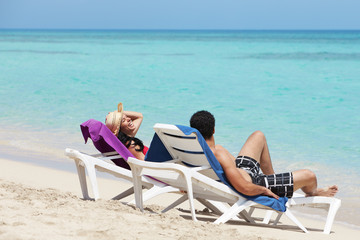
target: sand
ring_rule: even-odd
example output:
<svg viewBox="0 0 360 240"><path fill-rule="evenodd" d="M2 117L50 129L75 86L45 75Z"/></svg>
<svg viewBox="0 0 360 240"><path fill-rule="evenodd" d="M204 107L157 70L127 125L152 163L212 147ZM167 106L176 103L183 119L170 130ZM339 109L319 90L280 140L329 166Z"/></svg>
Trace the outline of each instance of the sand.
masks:
<svg viewBox="0 0 360 240"><path fill-rule="evenodd" d="M260 225L251 225L241 221L231 221L225 224L217 225L211 224L216 217L206 211L202 205L197 204L199 222L192 222L187 202L166 213L161 214L161 210L178 196L174 194L163 194L147 202L145 212L138 211L133 205L126 204L131 198L118 201L110 199L122 190L127 189L132 184L118 180L99 177L99 186L101 199L97 201L89 201L83 200L77 174L43 167L29 163L0 159L0 239L85 239L90 240L115 239L243 239L356 239L360 234L360 230L348 227L338 223L333 224L331 235L326 235L321 232L325 221L297 217L309 230L308 235L302 232L284 216L278 226ZM254 214L260 217L264 213L260 210Z"/></svg>

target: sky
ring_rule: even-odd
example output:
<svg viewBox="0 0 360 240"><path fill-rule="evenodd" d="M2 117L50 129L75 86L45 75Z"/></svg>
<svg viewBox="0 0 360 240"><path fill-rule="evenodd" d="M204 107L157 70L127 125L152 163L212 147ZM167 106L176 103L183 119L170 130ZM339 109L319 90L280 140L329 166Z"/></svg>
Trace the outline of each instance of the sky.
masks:
<svg viewBox="0 0 360 240"><path fill-rule="evenodd" d="M210 29L271 30L313 30L317 29L332 30L360 30L360 0L222 0L86 0L0 0L0 29Z"/></svg>

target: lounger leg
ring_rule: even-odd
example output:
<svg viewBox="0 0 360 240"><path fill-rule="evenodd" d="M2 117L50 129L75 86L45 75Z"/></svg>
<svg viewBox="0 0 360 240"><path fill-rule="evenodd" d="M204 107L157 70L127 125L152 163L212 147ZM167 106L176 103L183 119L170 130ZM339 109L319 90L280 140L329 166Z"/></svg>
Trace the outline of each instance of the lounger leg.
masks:
<svg viewBox="0 0 360 240"><path fill-rule="evenodd" d="M143 201L142 186L141 177L139 168L135 168L135 166L132 170L133 178L134 189L136 206L138 208L142 211L144 210L143 207Z"/></svg>
<svg viewBox="0 0 360 240"><path fill-rule="evenodd" d="M162 213L164 213L177 206L182 203L188 199L188 196L189 195L185 194L183 195L177 200L171 204L163 210L162 209Z"/></svg>
<svg viewBox="0 0 360 240"><path fill-rule="evenodd" d="M278 223L280 219L283 214L283 213L278 212L278 215L274 221L274 224L272 225L277 225L277 223Z"/></svg>
<svg viewBox="0 0 360 240"><path fill-rule="evenodd" d="M285 212L286 215L301 229L306 233L308 233L307 229L301 224L291 212L288 208Z"/></svg>
<svg viewBox="0 0 360 240"><path fill-rule="evenodd" d="M179 191L179 189L169 186L162 187L156 186L153 187L145 192L144 194L143 192L143 202L144 202L151 199L152 198L156 197L156 196L164 193L177 192ZM129 202L127 203L129 204L135 204L135 199Z"/></svg>
<svg viewBox="0 0 360 240"><path fill-rule="evenodd" d="M76 160L75 163L77 169L79 180L80 183L83 196L83 198L87 200L90 199L88 192L88 190L87 186L85 170L84 166L81 165L80 160Z"/></svg>
<svg viewBox="0 0 360 240"><path fill-rule="evenodd" d="M202 199L200 199L196 198L197 202L198 201L206 207L208 208L216 214L220 215L229 208L223 205L225 204L215 201L208 200Z"/></svg>
<svg viewBox="0 0 360 240"><path fill-rule="evenodd" d="M323 233L325 234L329 234L331 230L332 225L334 221L335 216L338 210L341 205L341 201L337 199L334 199L334 202L331 203L329 207L328 214L326 222Z"/></svg>
<svg viewBox="0 0 360 240"><path fill-rule="evenodd" d="M97 181L96 176L95 165L85 164L86 168L92 188L94 194L94 198L95 200L99 199L99 194Z"/></svg>
<svg viewBox="0 0 360 240"><path fill-rule="evenodd" d="M176 192L180 191L176 188L169 186L163 187L155 186L145 192L143 195L143 200L144 202L156 196L165 193L172 192Z"/></svg>
<svg viewBox="0 0 360 240"><path fill-rule="evenodd" d="M224 212L224 214L219 217L214 223L215 224L225 223L226 222L231 219L244 209L254 204L250 202L251 201L241 199L237 202L231 207Z"/></svg>
<svg viewBox="0 0 360 240"><path fill-rule="evenodd" d="M113 200L119 200L128 196L134 193L134 188L132 187L130 188L116 196L111 199Z"/></svg>
<svg viewBox="0 0 360 240"><path fill-rule="evenodd" d="M266 213L264 218L262 222L264 224L268 224L270 221L273 211L271 210L266 210Z"/></svg>
<svg viewBox="0 0 360 240"><path fill-rule="evenodd" d="M245 210L242 210L239 214L246 222L255 223L254 219L253 219L249 213L244 209Z"/></svg>
<svg viewBox="0 0 360 240"><path fill-rule="evenodd" d="M208 208L216 214L220 215L227 211L229 207L226 206L222 203L217 201L201 199L196 198L199 202ZM255 222L251 217L246 210L244 210L238 214L246 221L251 223L255 223ZM242 220L236 216L235 216L231 219L234 220Z"/></svg>
<svg viewBox="0 0 360 240"><path fill-rule="evenodd" d="M252 215L255 209L254 207L250 207L250 209L248 213L250 217Z"/></svg>
<svg viewBox="0 0 360 240"><path fill-rule="evenodd" d="M193 194L192 183L190 177L186 176L184 176L186 181L187 189L187 193L189 201L190 207L191 212L193 221L197 221L195 213L195 209L194 202Z"/></svg>

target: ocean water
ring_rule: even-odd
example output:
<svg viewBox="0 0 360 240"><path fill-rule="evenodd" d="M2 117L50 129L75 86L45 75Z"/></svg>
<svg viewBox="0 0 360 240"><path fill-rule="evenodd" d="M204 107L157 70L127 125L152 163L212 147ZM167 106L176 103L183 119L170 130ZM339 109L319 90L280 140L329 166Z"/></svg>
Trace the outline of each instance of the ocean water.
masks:
<svg viewBox="0 0 360 240"><path fill-rule="evenodd" d="M267 138L275 169L277 172L308 168L316 172L320 187L336 183L340 189L338 196L343 204L336 219L341 221L360 226L360 173L360 152L359 141L360 129L360 31L24 31L0 30L0 156L5 157L16 155L18 159L42 159L40 163L55 167L71 163L63 155L64 148L71 147L94 152L91 144L85 145L80 132L79 124L91 118L104 121L106 113L115 110L118 102L123 102L125 110L140 111L145 117L138 135L148 146L154 133L152 127L157 122L187 125L190 117L196 111L206 109L216 116L216 142L224 146L236 155L248 136L255 130L262 130ZM50 159L44 155L50 153Z"/></svg>

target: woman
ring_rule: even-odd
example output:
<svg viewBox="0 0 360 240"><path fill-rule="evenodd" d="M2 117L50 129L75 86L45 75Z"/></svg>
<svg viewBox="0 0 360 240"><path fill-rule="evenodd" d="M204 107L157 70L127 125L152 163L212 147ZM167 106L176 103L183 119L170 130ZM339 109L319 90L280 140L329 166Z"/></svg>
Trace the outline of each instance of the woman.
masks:
<svg viewBox="0 0 360 240"><path fill-rule="evenodd" d="M117 111L111 112L106 116L105 124L119 139L128 149L134 156L135 158L143 160L148 149L146 146L144 146L141 140L135 137L135 136L138 131L143 119L143 115L139 112L127 111L123 111L123 104L119 102Z"/></svg>

